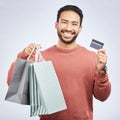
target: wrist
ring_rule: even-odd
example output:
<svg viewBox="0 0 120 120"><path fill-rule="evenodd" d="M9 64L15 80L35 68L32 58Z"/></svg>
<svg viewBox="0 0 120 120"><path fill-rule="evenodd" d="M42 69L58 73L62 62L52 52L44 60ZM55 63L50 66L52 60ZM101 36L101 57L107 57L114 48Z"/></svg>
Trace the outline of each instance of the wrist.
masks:
<svg viewBox="0 0 120 120"><path fill-rule="evenodd" d="M25 48L21 53L21 58L23 59L27 59L28 55L25 54Z"/></svg>
<svg viewBox="0 0 120 120"><path fill-rule="evenodd" d="M102 70L98 71L98 74L103 75L105 75L107 72L107 66L105 66Z"/></svg>

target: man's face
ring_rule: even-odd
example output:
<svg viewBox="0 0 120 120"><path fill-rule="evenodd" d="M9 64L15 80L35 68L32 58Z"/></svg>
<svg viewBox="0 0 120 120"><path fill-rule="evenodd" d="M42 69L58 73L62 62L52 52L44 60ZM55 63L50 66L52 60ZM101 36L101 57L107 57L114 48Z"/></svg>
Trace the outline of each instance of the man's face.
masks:
<svg viewBox="0 0 120 120"><path fill-rule="evenodd" d="M81 30L82 27L80 25L80 18L78 14L76 12L72 11L65 11L61 13L58 23L57 21L55 27L56 27L59 38L62 42L66 44L70 44L74 42L76 39L76 38Z"/></svg>

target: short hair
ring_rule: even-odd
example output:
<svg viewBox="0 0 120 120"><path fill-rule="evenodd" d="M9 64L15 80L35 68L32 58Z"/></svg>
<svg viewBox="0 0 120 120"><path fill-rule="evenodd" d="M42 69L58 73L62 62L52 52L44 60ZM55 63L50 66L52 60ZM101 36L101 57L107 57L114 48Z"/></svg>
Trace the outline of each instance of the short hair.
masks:
<svg viewBox="0 0 120 120"><path fill-rule="evenodd" d="M74 5L67 5L62 7L58 10L57 15L57 23L59 20L60 16L62 12L67 11L73 11L77 13L80 17L80 25L82 25L83 15L82 10L78 7Z"/></svg>

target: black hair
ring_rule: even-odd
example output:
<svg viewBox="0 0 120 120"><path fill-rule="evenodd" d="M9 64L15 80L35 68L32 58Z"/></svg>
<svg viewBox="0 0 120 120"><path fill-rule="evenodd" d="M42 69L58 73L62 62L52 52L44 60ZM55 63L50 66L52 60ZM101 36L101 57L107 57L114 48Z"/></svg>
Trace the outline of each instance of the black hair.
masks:
<svg viewBox="0 0 120 120"><path fill-rule="evenodd" d="M67 5L62 7L58 10L57 15L57 23L59 20L60 16L63 11L73 11L77 13L80 17L80 26L82 24L83 16L82 10L78 7L74 5Z"/></svg>

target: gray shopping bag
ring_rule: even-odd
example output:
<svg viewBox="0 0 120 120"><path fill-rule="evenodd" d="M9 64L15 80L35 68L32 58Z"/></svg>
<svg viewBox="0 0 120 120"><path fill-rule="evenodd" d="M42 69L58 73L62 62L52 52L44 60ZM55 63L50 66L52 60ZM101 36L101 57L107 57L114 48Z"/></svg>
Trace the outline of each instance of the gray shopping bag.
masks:
<svg viewBox="0 0 120 120"><path fill-rule="evenodd" d="M30 100L30 114L31 116L38 115L49 114L57 112L62 110L67 109L63 94L55 71L53 65L51 61L43 61L45 62L32 63L29 69L29 76Z"/></svg>
<svg viewBox="0 0 120 120"><path fill-rule="evenodd" d="M16 63L13 75L11 80L10 85L7 92L5 99L5 100L21 104L29 105L30 104L29 97L29 92L28 77L28 69L30 65L32 62L19 58L16 61Z"/></svg>

